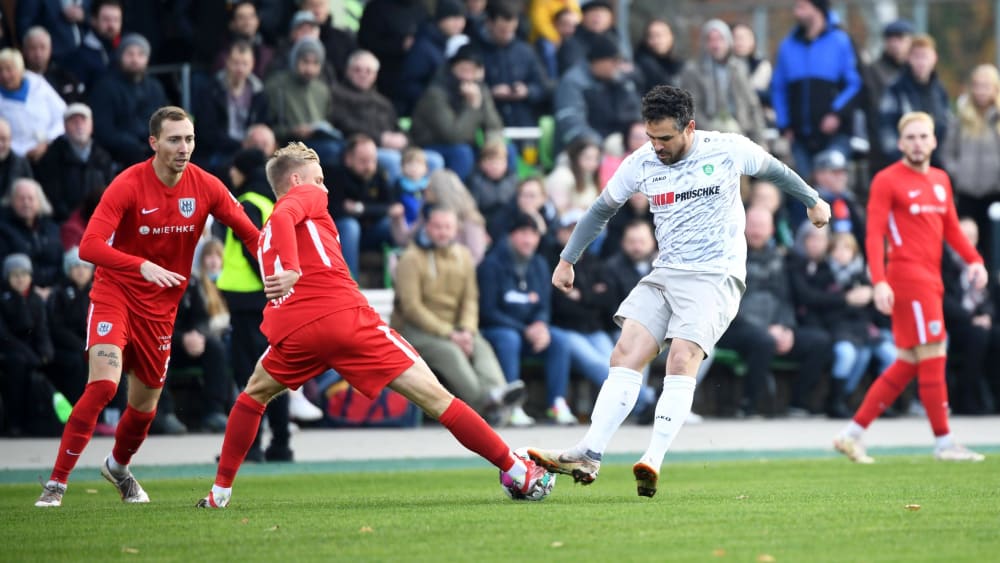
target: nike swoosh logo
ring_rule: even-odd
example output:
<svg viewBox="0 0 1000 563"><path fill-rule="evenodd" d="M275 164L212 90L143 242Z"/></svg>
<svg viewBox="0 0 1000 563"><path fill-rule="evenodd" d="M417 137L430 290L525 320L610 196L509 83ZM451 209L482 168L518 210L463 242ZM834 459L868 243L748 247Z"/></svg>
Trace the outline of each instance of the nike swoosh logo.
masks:
<svg viewBox="0 0 1000 563"><path fill-rule="evenodd" d="M915 198L917 196L921 193L921 190L914 190L908 192L908 196L911 198Z"/></svg>
<svg viewBox="0 0 1000 563"><path fill-rule="evenodd" d="M149 209L148 210L144 208L141 209L141 213L144 215L152 213L158 211L158 206L157 208Z"/></svg>
<svg viewBox="0 0 1000 563"><path fill-rule="evenodd" d="M69 449L65 449L66 453L71 456L79 456L83 453L81 452L74 452Z"/></svg>

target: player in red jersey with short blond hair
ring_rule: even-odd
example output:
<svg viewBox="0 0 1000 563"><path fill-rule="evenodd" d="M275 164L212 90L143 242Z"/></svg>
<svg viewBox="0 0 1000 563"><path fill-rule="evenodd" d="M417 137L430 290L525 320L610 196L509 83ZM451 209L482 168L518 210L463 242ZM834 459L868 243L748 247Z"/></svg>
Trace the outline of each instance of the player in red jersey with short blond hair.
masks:
<svg viewBox="0 0 1000 563"><path fill-rule="evenodd" d="M931 155L937 145L932 117L924 112L909 112L900 119L898 146L903 155L901 160L878 173L873 179L869 197L866 247L876 308L884 314L891 314L893 334L898 351L897 360L874 381L853 419L834 440L835 448L857 463L872 463L861 441L862 432L894 401L915 376L918 381L919 394L936 439L935 458L948 461L982 461L984 456L955 443L949 431L947 388L945 377L946 349L942 304L943 288L941 273L943 242L951 246L969 265L969 280L977 289L986 286L987 274L982 259L960 230L949 178L943 170L930 166ZM885 266L886 239L888 243L888 267Z"/></svg>
<svg viewBox="0 0 1000 563"><path fill-rule="evenodd" d="M194 128L190 116L181 108L170 106L160 108L151 116L149 142L156 155L123 171L109 185L88 224L80 245L80 257L96 265L88 322L89 380L65 427L53 470L36 505L40 507L60 506L70 472L91 439L98 416L115 395L123 370L129 374L128 405L116 429L114 449L101 466L102 475L117 487L124 503L149 503L149 497L129 471L129 463L148 433L165 380L177 307L185 291L195 248L210 214L234 230L249 248L255 248L258 231L220 180L189 162L194 146Z"/></svg>
<svg viewBox="0 0 1000 563"><path fill-rule="evenodd" d="M203 508L222 508L230 502L233 480L253 441L267 401L287 389L296 389L309 379L332 367L361 393L374 400L386 385L403 395L441 423L466 447L498 467L522 492L529 492L546 472L531 461L515 455L507 445L475 411L444 388L418 353L394 330L388 327L359 291L342 256L338 233L327 209L328 195L317 153L301 143L292 143L276 152L266 165L267 177L278 200L260 234L257 255L268 300L261 329L270 343L230 413L215 482L210 493L196 504Z"/></svg>

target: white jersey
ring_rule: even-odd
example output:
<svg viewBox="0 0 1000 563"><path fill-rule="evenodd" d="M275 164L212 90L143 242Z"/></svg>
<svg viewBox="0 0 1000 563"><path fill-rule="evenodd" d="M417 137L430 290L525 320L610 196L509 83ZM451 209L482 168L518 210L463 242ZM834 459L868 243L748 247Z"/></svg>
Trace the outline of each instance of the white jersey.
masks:
<svg viewBox="0 0 1000 563"><path fill-rule="evenodd" d="M659 253L653 267L666 267L694 271L727 273L745 282L746 268L745 213L740 194L741 176L758 174L769 155L765 150L742 135L696 130L690 151L683 159L672 165L662 164L649 142L626 158L607 184L602 196L609 205L619 209L636 191L647 195L653 216Z"/></svg>

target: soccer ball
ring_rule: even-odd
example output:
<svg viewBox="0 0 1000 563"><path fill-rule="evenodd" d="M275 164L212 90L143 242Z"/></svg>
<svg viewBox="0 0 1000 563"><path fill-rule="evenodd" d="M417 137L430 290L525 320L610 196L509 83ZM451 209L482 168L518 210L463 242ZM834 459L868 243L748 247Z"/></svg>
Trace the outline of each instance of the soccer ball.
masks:
<svg viewBox="0 0 1000 563"><path fill-rule="evenodd" d="M499 471L499 479L501 488L508 498L517 501L540 501L545 499L551 492L555 486L556 474L545 472L542 477L535 482L527 493L523 493L518 489L510 475L503 471ZM524 459L528 459L526 452L520 449L515 451L515 454Z"/></svg>

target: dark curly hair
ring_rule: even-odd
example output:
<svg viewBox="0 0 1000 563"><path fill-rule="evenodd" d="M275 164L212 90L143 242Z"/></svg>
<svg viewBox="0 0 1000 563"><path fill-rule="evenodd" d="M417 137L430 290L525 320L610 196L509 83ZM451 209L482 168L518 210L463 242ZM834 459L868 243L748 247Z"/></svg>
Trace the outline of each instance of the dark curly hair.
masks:
<svg viewBox="0 0 1000 563"><path fill-rule="evenodd" d="M690 92L683 89L667 85L657 85L642 97L642 117L647 122L656 122L664 119L671 118L675 120L678 129L683 129L694 117L694 103Z"/></svg>

